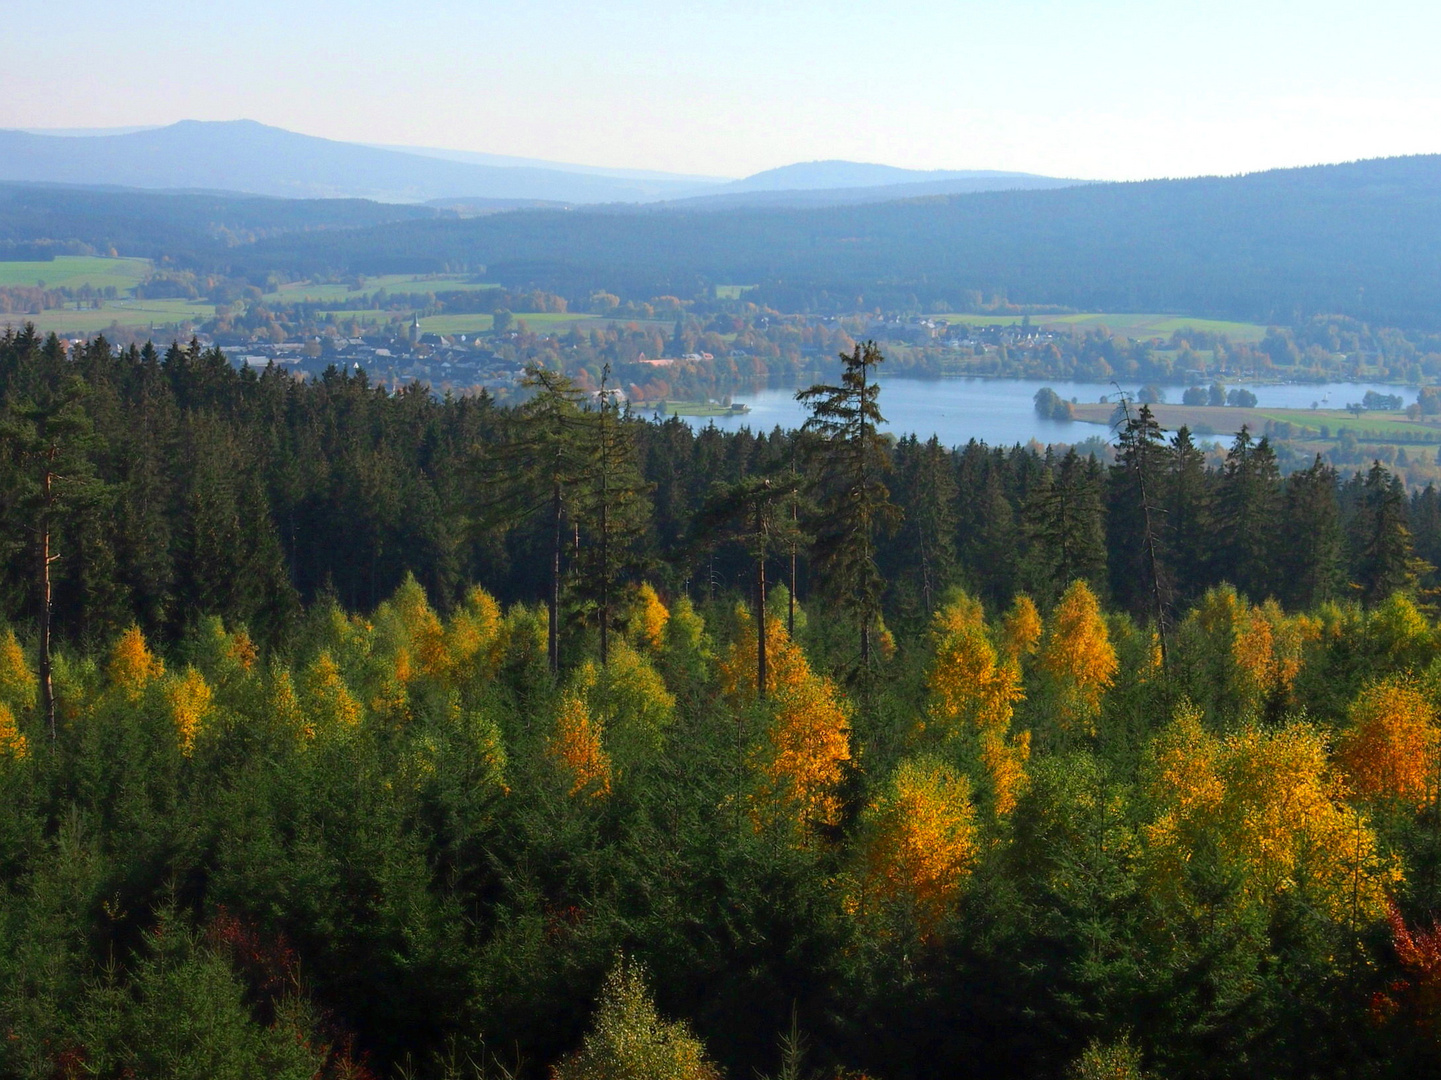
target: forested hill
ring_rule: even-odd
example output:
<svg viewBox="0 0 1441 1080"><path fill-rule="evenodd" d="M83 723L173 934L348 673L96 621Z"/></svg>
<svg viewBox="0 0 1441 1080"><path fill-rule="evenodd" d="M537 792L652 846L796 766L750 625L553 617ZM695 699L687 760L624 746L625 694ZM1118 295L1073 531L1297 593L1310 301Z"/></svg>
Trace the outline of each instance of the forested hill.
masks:
<svg viewBox="0 0 1441 1080"><path fill-rule="evenodd" d="M1433 326L1441 315L1441 156L1416 156L1216 178L1091 185L1057 190L994 192L841 208L795 210L526 212L473 220L398 223L352 233L284 237L227 253L230 267L252 273L281 265L299 272L429 272L445 266L485 264L496 279L576 294L600 287L633 295L692 295L710 283L763 284L760 296L785 307L846 310L911 303L940 309L998 293L1017 303L1060 304L1095 310L1175 310L1197 315L1284 322L1316 312L1339 313L1390 325Z"/></svg>
<svg viewBox="0 0 1441 1080"><path fill-rule="evenodd" d="M452 215L432 207L381 203L358 199L285 199L206 192L148 192L120 187L91 187L29 183L0 183L0 259L45 258L52 254L115 251L119 254L177 261L189 264L211 263L230 246L293 230L353 229L402 220L429 219Z"/></svg>

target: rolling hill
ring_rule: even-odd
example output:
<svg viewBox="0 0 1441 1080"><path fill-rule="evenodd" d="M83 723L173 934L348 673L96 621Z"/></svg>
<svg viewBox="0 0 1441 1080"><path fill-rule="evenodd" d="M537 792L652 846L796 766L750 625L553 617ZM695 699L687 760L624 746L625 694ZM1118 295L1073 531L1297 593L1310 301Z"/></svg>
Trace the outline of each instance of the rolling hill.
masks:
<svg viewBox="0 0 1441 1080"><path fill-rule="evenodd" d="M745 282L762 286L748 299L767 299L792 309L848 310L915 305L935 311L998 294L1020 303L1060 304L1083 310L1167 311L1261 322L1288 322L1300 315L1327 311L1402 326L1441 326L1441 156L1432 155L1270 171L1243 176L1082 185L1054 190L986 192L831 208L737 208L706 212L525 212L462 221L432 220L389 224L347 233L295 234L231 252L233 266L288 265L309 271L424 272L461 264L484 265L499 279L581 294L592 288L624 289L631 296L693 295L709 283Z"/></svg>

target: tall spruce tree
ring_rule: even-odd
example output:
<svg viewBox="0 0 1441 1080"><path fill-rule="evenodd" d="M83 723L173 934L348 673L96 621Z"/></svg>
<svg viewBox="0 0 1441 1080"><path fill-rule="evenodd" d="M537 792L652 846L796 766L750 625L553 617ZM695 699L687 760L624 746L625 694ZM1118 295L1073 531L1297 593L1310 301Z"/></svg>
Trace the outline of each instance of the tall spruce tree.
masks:
<svg viewBox="0 0 1441 1080"><path fill-rule="evenodd" d="M568 521L579 512L580 485L590 470L586 431L590 421L582 406L584 394L566 375L535 365L527 370L520 386L532 395L517 408L498 443L475 446L482 474L478 521L488 529L510 530L530 520L543 517L549 543L547 606L548 610L547 653L551 673L559 670L560 618Z"/></svg>
<svg viewBox="0 0 1441 1080"><path fill-rule="evenodd" d="M1167 541L1170 568L1177 601L1183 604L1198 598L1211 583L1212 561L1214 542L1214 498L1212 478L1207 471L1203 452L1195 443L1188 428L1183 425L1174 436L1169 447L1169 459L1162 500L1166 511Z"/></svg>
<svg viewBox="0 0 1441 1080"><path fill-rule="evenodd" d="M1268 439L1254 440L1244 426L1233 442L1219 480L1218 503L1219 542L1218 547L1219 576L1258 603L1281 592L1279 567L1274 548L1280 525L1281 481L1277 461Z"/></svg>
<svg viewBox="0 0 1441 1080"><path fill-rule="evenodd" d="M643 570L641 544L649 525L649 489L640 472L633 428L635 422L623 413L619 393L609 386L610 367L606 364L595 406L587 415L584 443L587 471L579 508L581 533L585 538L578 562L578 594L595 609L599 632L599 658L603 667L609 660L609 640L616 604L623 583Z"/></svg>
<svg viewBox="0 0 1441 1080"><path fill-rule="evenodd" d="M1118 437L1117 461L1111 468L1108 495L1108 536L1110 579L1114 599L1133 614L1150 616L1156 623L1164 658L1172 595L1165 531L1165 511L1160 501L1167 456L1160 427L1147 404L1133 411L1123 398L1124 422Z"/></svg>
<svg viewBox="0 0 1441 1080"><path fill-rule="evenodd" d="M1396 593L1413 589L1423 564L1415 558L1407 516L1405 492L1399 479L1377 460L1367 473L1361 487L1360 500L1351 526L1353 580L1364 603L1370 607Z"/></svg>
<svg viewBox="0 0 1441 1080"><path fill-rule="evenodd" d="M1285 482L1281 512L1281 542L1278 557L1284 568L1281 599L1291 610L1307 610L1337 595L1344 577L1344 540L1341 529L1336 472L1318 454L1310 467L1292 474Z"/></svg>
<svg viewBox="0 0 1441 1080"><path fill-rule="evenodd" d="M87 452L94 441L93 426L81 403L87 391L79 377L64 377L55 385L38 385L30 398L11 403L0 425L0 445L12 470L10 497L30 540L38 636L37 644L41 706L52 740L56 733L56 708L52 664L54 566L61 557L54 543L65 519L88 496L94 495L98 484Z"/></svg>
<svg viewBox="0 0 1441 1080"><path fill-rule="evenodd" d="M839 385L816 384L795 396L811 412L802 429L818 437L812 445L819 509L815 530L815 562L832 598L858 622L861 665L869 666L872 652L872 631L879 617L884 582L876 560L877 533L893 531L901 522L901 510L892 503L884 478L890 466L886 443L878 428L885 422L878 405L880 388L874 372L884 358L876 343L869 341L840 356L844 367Z"/></svg>
<svg viewBox="0 0 1441 1080"><path fill-rule="evenodd" d="M1101 475L1094 457L1083 458L1071 447L1058 463L1048 459L1045 471L1028 496L1024 515L1029 543L1029 559L1035 590L1048 603L1053 603L1073 580L1086 580L1094 589L1101 586L1106 564Z"/></svg>
<svg viewBox="0 0 1441 1080"><path fill-rule="evenodd" d="M892 563L906 582L906 596L917 598L927 618L935 611L956 574L957 486L950 456L934 435L924 444L911 435L896 446L897 501L910 509L892 547L896 550Z"/></svg>

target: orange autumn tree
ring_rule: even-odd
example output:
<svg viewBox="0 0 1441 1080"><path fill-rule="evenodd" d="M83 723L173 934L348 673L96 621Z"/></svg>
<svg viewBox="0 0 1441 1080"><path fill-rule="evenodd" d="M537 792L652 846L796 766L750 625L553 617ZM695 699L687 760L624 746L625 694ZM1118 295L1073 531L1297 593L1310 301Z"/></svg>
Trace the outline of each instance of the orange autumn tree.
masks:
<svg viewBox="0 0 1441 1080"><path fill-rule="evenodd" d="M949 765L934 758L904 759L865 813L860 895L854 906L863 913L872 904L906 909L923 935L932 933L957 903L980 848L968 779Z"/></svg>
<svg viewBox="0 0 1441 1080"><path fill-rule="evenodd" d="M164 666L161 660L151 653L138 626L133 625L121 635L113 648L106 667L106 674L111 686L131 702L139 701L148 686L164 674Z"/></svg>
<svg viewBox="0 0 1441 1080"><path fill-rule="evenodd" d="M1011 735L1014 705L1024 697L1018 662L1012 654L1001 659L987 632L981 603L963 593L949 601L933 618L932 635L934 654L929 680L930 698L922 731L942 740L974 740L976 752L991 781L997 815L1007 815L1014 807L1025 779L1024 768L1030 752L1030 732Z"/></svg>
<svg viewBox="0 0 1441 1080"><path fill-rule="evenodd" d="M751 615L743 606L737 610L738 634L718 666L722 689L733 710L760 709L761 730L747 754L756 780L750 798L753 819L758 827L787 821L808 827L834 824L839 820L840 802L835 793L850 757L850 711L833 682L814 673L799 646L789 638L780 619L768 614L767 696L764 702L757 701L755 678L757 642Z"/></svg>
<svg viewBox="0 0 1441 1080"><path fill-rule="evenodd" d="M1018 594L1002 620L1001 636L1003 652L1016 660L1036 653L1043 631L1042 619L1034 601L1027 594Z"/></svg>
<svg viewBox="0 0 1441 1080"><path fill-rule="evenodd" d="M1380 854L1374 832L1361 814L1344 803L1344 787L1330 771L1323 736L1310 724L1294 723L1275 732L1249 727L1223 737L1204 729L1198 709L1183 704L1172 723L1157 736L1144 777L1153 812L1143 831L1145 872L1154 896L1195 914L1215 900L1201 900L1192 893L1192 879L1202 860L1224 879L1234 882L1233 903L1269 905L1283 894L1295 894L1336 921L1361 925L1385 916L1387 894L1401 878L1398 866Z"/></svg>
<svg viewBox="0 0 1441 1080"><path fill-rule="evenodd" d="M1405 681L1393 678L1372 684L1361 691L1348 711L1348 725L1337 742L1336 762L1351 792L1363 799L1396 801L1419 809L1436 798L1438 755L1441 744L1434 708L1417 687Z"/></svg>
<svg viewBox="0 0 1441 1080"><path fill-rule="evenodd" d="M602 743L600 724L593 718L581 691L573 688L562 696L554 730L546 745L546 754L569 781L568 795L602 798L610 793L612 782L611 760Z"/></svg>
<svg viewBox="0 0 1441 1080"><path fill-rule="evenodd" d="M1038 665L1056 707L1057 722L1064 731L1078 730L1095 736L1103 695L1114 681L1119 665L1097 598L1084 580L1078 579L1068 587L1048 620L1039 650Z"/></svg>

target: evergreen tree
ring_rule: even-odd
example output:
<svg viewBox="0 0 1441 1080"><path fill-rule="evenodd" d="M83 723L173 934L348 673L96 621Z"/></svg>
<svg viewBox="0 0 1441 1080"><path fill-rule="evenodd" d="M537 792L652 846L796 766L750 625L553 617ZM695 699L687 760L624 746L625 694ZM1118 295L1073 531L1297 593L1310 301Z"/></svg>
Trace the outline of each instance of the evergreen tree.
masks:
<svg viewBox="0 0 1441 1080"><path fill-rule="evenodd" d="M1039 483L1030 493L1025 512L1032 572L1036 575L1036 590L1046 603L1054 602L1072 581L1085 580L1095 587L1100 585L1106 565L1101 477L1094 458L1083 458L1071 447L1058 463L1049 463Z"/></svg>
<svg viewBox="0 0 1441 1080"><path fill-rule="evenodd" d="M1292 474L1285 483L1281 513L1282 522L1280 560L1283 566L1282 599L1291 610L1308 610L1336 596L1344 576L1344 546L1340 523L1336 473L1318 454L1310 468Z"/></svg>
<svg viewBox="0 0 1441 1080"><path fill-rule="evenodd" d="M11 403L0 427L0 442L12 471L11 504L24 523L34 568L35 609L37 613L40 697L43 713L53 739L56 732L56 711L52 667L52 620L54 597L53 565L62 557L53 544L64 520L83 499L97 491L92 466L86 452L93 441L93 427L81 404L87 389L77 376L49 386L37 385L34 397Z"/></svg>
<svg viewBox="0 0 1441 1080"><path fill-rule="evenodd" d="M1212 582L1211 570L1214 553L1214 504L1212 479L1206 468L1204 454L1195 444L1188 428L1183 426L1173 438L1169 450L1170 459L1163 498L1171 574L1177 600L1184 603L1196 600Z"/></svg>
<svg viewBox="0 0 1441 1080"><path fill-rule="evenodd" d="M1117 459L1110 472L1107 526L1111 591L1117 603L1130 613L1148 615L1156 624L1164 645L1169 619L1172 590L1166 545L1164 510L1160 502L1166 455L1161 430L1147 404L1132 412L1126 404L1125 421L1119 433Z"/></svg>
<svg viewBox="0 0 1441 1080"><path fill-rule="evenodd" d="M812 454L816 466L819 509L815 545L816 563L830 594L859 624L861 665L870 664L873 629L878 620L884 583L876 559L877 533L894 531L902 519L883 480L891 462L878 427L885 422L878 405L880 387L873 370L885 359L874 342L868 342L841 356L844 367L840 385L818 384L797 393L797 399L811 410L803 430L819 437Z"/></svg>
<svg viewBox="0 0 1441 1080"><path fill-rule="evenodd" d="M911 435L896 446L896 496L899 503L909 508L904 525L890 546L893 553L891 561L927 616L932 614L955 577L957 560L955 540L957 526L956 507L958 490L950 457L935 436L923 444Z"/></svg>
<svg viewBox="0 0 1441 1080"><path fill-rule="evenodd" d="M639 546L649 527L648 490L639 470L631 420L622 414L617 394L608 388L609 364L604 371L596 406L588 415L585 442L587 474L579 511L579 524L586 541L580 551L578 593L596 609L599 632L599 657L602 667L609 661L609 641L621 583L642 571L644 558Z"/></svg>
<svg viewBox="0 0 1441 1080"><path fill-rule="evenodd" d="M544 517L549 544L547 606L548 610L547 651L552 674L559 670L560 611L567 521L579 512L579 485L588 472L588 449L585 444L586 415L581 407L583 392L566 376L542 367L530 367L520 385L533 395L518 408L499 445L478 447L483 473L480 521L490 528L511 529L535 517Z"/></svg>
<svg viewBox="0 0 1441 1080"><path fill-rule="evenodd" d="M1352 563L1353 580L1365 605L1374 606L1397 592L1414 589L1421 565L1414 555L1406 513L1406 498L1400 479L1376 461L1365 476L1356 513L1351 525Z"/></svg>
<svg viewBox="0 0 1441 1080"><path fill-rule="evenodd" d="M1256 603L1280 594L1280 580L1274 548L1280 522L1281 484L1276 457L1266 437L1254 442L1244 426L1233 442L1219 480L1219 578L1230 582Z"/></svg>

